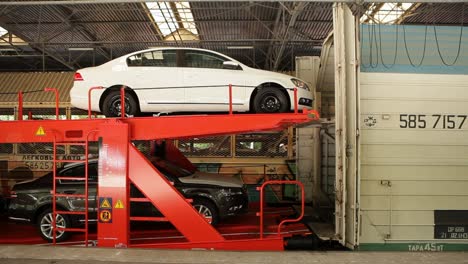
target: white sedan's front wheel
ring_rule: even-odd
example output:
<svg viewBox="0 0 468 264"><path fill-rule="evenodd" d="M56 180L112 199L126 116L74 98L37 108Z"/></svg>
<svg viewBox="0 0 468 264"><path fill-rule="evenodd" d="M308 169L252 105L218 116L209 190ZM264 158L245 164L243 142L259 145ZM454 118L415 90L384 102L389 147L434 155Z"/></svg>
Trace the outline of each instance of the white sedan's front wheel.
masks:
<svg viewBox="0 0 468 264"><path fill-rule="evenodd" d="M278 88L267 87L269 88L263 88L255 95L253 107L254 112L259 113L282 113L288 111L288 104L287 99L284 93Z"/></svg>

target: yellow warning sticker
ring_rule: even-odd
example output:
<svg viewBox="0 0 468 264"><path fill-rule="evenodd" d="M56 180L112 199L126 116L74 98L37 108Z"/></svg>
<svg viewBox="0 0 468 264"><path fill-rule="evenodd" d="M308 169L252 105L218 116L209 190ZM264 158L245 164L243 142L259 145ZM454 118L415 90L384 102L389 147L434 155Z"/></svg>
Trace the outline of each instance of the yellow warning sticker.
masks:
<svg viewBox="0 0 468 264"><path fill-rule="evenodd" d="M123 209L124 207L124 205L122 201L121 200L117 200L117 202L115 204L114 208L117 209Z"/></svg>
<svg viewBox="0 0 468 264"><path fill-rule="evenodd" d="M46 134L44 129L41 125L37 130L36 132L36 136L45 136Z"/></svg>
<svg viewBox="0 0 468 264"><path fill-rule="evenodd" d="M102 210L101 212L100 210L99 218L100 222L105 223L111 223L112 221L112 212L109 210Z"/></svg>
<svg viewBox="0 0 468 264"><path fill-rule="evenodd" d="M111 204L107 198L103 198L101 201L100 206L100 208L112 208Z"/></svg>

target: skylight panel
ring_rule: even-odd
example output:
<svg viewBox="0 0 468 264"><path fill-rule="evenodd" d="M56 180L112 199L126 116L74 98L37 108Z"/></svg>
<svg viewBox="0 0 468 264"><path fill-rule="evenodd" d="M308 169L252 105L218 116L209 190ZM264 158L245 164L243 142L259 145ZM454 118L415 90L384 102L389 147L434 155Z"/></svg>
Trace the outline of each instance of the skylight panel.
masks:
<svg viewBox="0 0 468 264"><path fill-rule="evenodd" d="M195 23L189 2L176 2L176 7L181 19L181 21L185 29L189 30L192 34L197 35L198 35L198 32L196 28Z"/></svg>
<svg viewBox="0 0 468 264"><path fill-rule="evenodd" d="M7 30L2 27L0 27L0 36L3 36L8 33L8 30Z"/></svg>
<svg viewBox="0 0 468 264"><path fill-rule="evenodd" d="M174 32L179 28L172 10L170 6L169 2L147 2L146 4L149 10L152 15L154 20L158 26L162 34L165 36L169 35Z"/></svg>
<svg viewBox="0 0 468 264"><path fill-rule="evenodd" d="M195 35L198 35L198 32L196 28L194 19L191 10L189 2L175 2L175 8L172 8L170 2L145 2L154 20L159 28L161 32L165 37L169 35L174 33L179 30L181 26Z"/></svg>
<svg viewBox="0 0 468 264"><path fill-rule="evenodd" d="M389 3L379 4L374 3L370 7L365 14L361 19L361 22L373 23L386 24L393 24L398 23L404 18L403 16L408 13L406 12L413 7L414 3Z"/></svg>

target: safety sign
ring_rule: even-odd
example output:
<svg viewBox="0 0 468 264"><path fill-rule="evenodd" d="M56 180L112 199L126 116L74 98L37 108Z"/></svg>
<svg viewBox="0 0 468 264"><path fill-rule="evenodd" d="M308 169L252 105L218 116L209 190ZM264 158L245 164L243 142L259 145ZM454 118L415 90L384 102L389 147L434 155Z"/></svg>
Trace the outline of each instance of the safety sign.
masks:
<svg viewBox="0 0 468 264"><path fill-rule="evenodd" d="M101 210L99 214L99 221L102 223L111 223L112 221L112 211L110 210Z"/></svg>
<svg viewBox="0 0 468 264"><path fill-rule="evenodd" d="M117 209L124 209L124 205L122 201L121 200L117 200L117 202L115 204L114 208Z"/></svg>
<svg viewBox="0 0 468 264"><path fill-rule="evenodd" d="M39 126L39 127L36 132L36 136L44 136L46 135L45 131L42 126Z"/></svg>
<svg viewBox="0 0 468 264"><path fill-rule="evenodd" d="M112 209L112 198L108 197L100 197L99 200L99 208L102 209Z"/></svg>

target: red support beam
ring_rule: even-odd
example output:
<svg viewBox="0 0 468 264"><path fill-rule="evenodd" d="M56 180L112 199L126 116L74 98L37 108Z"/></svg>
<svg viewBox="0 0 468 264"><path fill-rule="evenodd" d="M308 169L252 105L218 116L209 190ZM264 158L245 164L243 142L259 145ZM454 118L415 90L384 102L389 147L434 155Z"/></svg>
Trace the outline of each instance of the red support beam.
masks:
<svg viewBox="0 0 468 264"><path fill-rule="evenodd" d="M102 145L99 151L99 182L97 198L98 210L98 245L102 247L128 247L130 239L130 214L128 168L129 125L116 119L111 119L109 123L104 123L99 126L99 133L102 138Z"/></svg>
<svg viewBox="0 0 468 264"><path fill-rule="evenodd" d="M319 120L319 114L312 110L298 114L290 113L266 114L202 115L180 116L145 117L118 119L96 119L66 120L34 120L25 122L21 121L4 121L0 122L0 131L8 131L8 133L0 133L0 142L5 143L38 142L54 142L54 134L58 141L85 141L87 134L91 131L96 130L100 131L89 141L96 141L103 130L97 129L102 125L117 120L129 125L130 132L129 136L129 140L144 140L173 139L208 136L231 134L270 130L280 130L296 124L310 123Z"/></svg>

